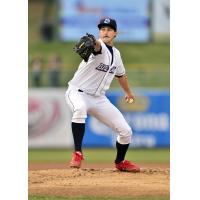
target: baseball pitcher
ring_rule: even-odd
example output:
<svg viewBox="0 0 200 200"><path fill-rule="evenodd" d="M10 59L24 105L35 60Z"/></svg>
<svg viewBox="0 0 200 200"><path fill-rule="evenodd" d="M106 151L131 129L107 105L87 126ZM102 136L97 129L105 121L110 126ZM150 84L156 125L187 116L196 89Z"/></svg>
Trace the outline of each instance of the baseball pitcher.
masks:
<svg viewBox="0 0 200 200"><path fill-rule="evenodd" d="M139 172L140 168L132 162L125 160L125 156L131 141L132 130L121 113L108 99L105 95L106 90L108 90L114 77L117 77L120 85L123 89L125 93L125 100L129 103L133 103L135 97L130 88L128 82L124 66L118 49L116 49L113 45L114 40L117 35L117 25L115 20L110 18L105 18L100 20L98 25L99 31L99 39L95 39L94 35L87 34L80 39L80 41L76 44L74 49L83 59L72 79L68 84L69 85L65 95L66 101L72 112L72 124L71 124L74 141L75 152L73 152L72 159L70 163L70 167L79 168L83 159L82 142L85 130L85 120L88 114L93 116L112 129L117 135L116 147L117 151L115 162L115 166L119 171Z"/></svg>

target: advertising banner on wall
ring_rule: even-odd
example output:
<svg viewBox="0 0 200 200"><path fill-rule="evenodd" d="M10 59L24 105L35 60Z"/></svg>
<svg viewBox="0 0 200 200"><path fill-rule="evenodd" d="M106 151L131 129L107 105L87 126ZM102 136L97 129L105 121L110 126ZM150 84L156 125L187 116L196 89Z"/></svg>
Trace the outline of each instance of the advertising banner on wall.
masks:
<svg viewBox="0 0 200 200"><path fill-rule="evenodd" d="M35 89L31 88L33 89L29 89L28 106L28 138L29 148L41 148L62 147L60 148L67 147L71 147L73 143L72 135L71 130L71 114L69 109L66 105L64 96L65 96L65 89Z"/></svg>
<svg viewBox="0 0 200 200"><path fill-rule="evenodd" d="M152 6L153 11L152 20L153 31L155 34L164 35L162 34L166 35L170 33L170 0L153 0L153 8Z"/></svg>
<svg viewBox="0 0 200 200"><path fill-rule="evenodd" d="M151 91L141 90L137 92L137 98L134 104L126 104L123 98L123 94L118 91L116 92L109 92L108 97L113 104L120 109L123 115L133 130L133 134L131 146L138 147L169 147L170 143L170 128L169 123L170 119L169 106L169 91ZM87 120L87 124L86 128L87 132L85 136L84 142L85 146L100 146L111 147L115 146L116 140L116 134L112 130L101 123L93 117L89 117Z"/></svg>
<svg viewBox="0 0 200 200"><path fill-rule="evenodd" d="M127 104L124 100L123 92L117 91L110 91L106 94L112 103L119 108L125 118L133 130L133 134L131 146L134 147L169 147L170 143L170 127L169 120L170 122L169 103L169 91L141 90L136 90L137 97L134 104ZM65 89L29 89L29 99L28 128L29 148L69 148L73 147L73 141L71 129L71 112L65 102ZM86 126L86 130L83 142L84 147L114 147L116 140L116 133L96 119L94 117L88 116Z"/></svg>
<svg viewBox="0 0 200 200"><path fill-rule="evenodd" d="M77 40L81 37L86 34L86 32L93 34L98 38L98 30L97 25L100 19L104 17L108 17L116 19L118 27L118 35L116 39L118 41L148 42L150 38L150 30L149 32L150 21L149 6L150 0L126 0L126 2L119 0L111 0L107 1L97 0L60 0L60 12L59 16L60 22L60 36L61 40L66 41L73 40Z"/></svg>

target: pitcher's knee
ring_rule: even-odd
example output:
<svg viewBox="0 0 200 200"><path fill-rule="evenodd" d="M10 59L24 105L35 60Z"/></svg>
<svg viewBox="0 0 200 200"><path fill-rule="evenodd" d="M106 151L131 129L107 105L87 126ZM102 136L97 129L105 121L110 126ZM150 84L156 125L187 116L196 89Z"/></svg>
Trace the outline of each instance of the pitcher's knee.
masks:
<svg viewBox="0 0 200 200"><path fill-rule="evenodd" d="M126 129L119 133L117 139L117 141L121 144L127 144L131 143L132 133L132 132L131 128L127 129Z"/></svg>
<svg viewBox="0 0 200 200"><path fill-rule="evenodd" d="M82 108L76 109L73 114L72 118L72 122L77 123L85 123L85 119L87 118L87 113L85 108L84 107Z"/></svg>

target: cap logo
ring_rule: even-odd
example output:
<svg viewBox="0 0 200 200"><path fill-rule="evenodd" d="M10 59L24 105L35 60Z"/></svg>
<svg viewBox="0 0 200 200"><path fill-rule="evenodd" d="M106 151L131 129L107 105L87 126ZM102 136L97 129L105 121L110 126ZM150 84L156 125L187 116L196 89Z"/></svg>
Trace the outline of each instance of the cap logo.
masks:
<svg viewBox="0 0 200 200"><path fill-rule="evenodd" d="M109 24L110 23L110 19L106 19L105 18L104 23Z"/></svg>

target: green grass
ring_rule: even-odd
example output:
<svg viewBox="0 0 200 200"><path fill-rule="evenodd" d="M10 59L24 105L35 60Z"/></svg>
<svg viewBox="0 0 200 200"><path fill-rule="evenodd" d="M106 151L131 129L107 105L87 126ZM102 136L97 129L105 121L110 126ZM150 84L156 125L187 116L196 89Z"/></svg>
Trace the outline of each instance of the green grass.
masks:
<svg viewBox="0 0 200 200"><path fill-rule="evenodd" d="M83 197L75 198L59 197L46 197L48 196L44 197L34 196L29 196L29 200L169 200L169 197L139 197L123 198L125 197L121 198L114 198L98 197L100 198L94 197Z"/></svg>
<svg viewBox="0 0 200 200"><path fill-rule="evenodd" d="M55 150L51 149L30 149L29 152L29 159L28 157L29 162L34 163L39 162L52 163L56 162L57 163L63 163L68 162L71 158L72 150L66 149L59 149ZM138 150L129 149L129 150L126 156L126 159L132 160L135 162L162 163L168 163L170 159L170 153L169 149L136 149ZM84 149L83 153L84 153L85 160L89 163L104 163L113 162L114 159L116 154L116 150L114 149Z"/></svg>
<svg viewBox="0 0 200 200"><path fill-rule="evenodd" d="M143 44L123 43L116 43L116 47L120 50L124 64L126 68L140 68L144 69L155 68L159 67L164 69L169 68L169 61L170 47L169 43L151 43ZM71 68L72 69L77 67L81 60L77 54L72 50L76 42L68 42L64 43L58 42L52 42L48 43L40 41L36 42L29 42L29 59L37 55L41 55L44 60L44 67L46 67L47 62L50 55L54 53L58 53L62 57L63 63L63 69L67 69Z"/></svg>

